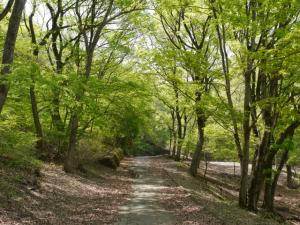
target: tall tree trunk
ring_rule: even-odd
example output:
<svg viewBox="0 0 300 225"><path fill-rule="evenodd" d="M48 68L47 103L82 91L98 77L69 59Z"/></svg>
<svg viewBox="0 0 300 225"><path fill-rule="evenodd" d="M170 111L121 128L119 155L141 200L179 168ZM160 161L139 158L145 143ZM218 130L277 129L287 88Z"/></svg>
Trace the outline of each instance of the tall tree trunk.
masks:
<svg viewBox="0 0 300 225"><path fill-rule="evenodd" d="M241 166L241 177L240 181L239 198L239 206L243 208L247 207L247 198L248 180L248 169L249 159L248 161L247 157L243 157L241 161L240 168Z"/></svg>
<svg viewBox="0 0 300 225"><path fill-rule="evenodd" d="M283 153L279 164L273 178L272 179L272 175L270 176L271 179L267 181L265 187L264 200L263 207L269 211L271 211L271 213L274 209L274 201L275 193L277 185L278 180L285 163L287 162L288 158L288 154L289 150L287 148ZM273 171L272 170L271 170L271 175ZM272 169L272 164L271 163L271 168Z"/></svg>
<svg viewBox="0 0 300 225"><path fill-rule="evenodd" d="M244 106L243 127L243 133L244 131L243 140L243 145L241 161L241 178L240 182L239 199L239 206L244 208L247 207L247 202L248 180L248 173L249 159L250 137L251 132L250 121L250 115L251 109L250 105L251 99L251 81L252 69L253 63L251 59L248 59L248 61L247 70L245 71L244 78L245 89L244 98Z"/></svg>
<svg viewBox="0 0 300 225"><path fill-rule="evenodd" d="M55 134L54 145L57 146L58 152L61 153L65 152L65 151L67 147L67 143L65 143L64 139L65 132L64 134L65 129L65 125L61 116L60 109L60 90L61 89L57 88L53 90L52 91L53 95L52 102L52 109L51 113L52 125L53 125ZM57 65L56 73L57 74L53 76L59 75L62 76L63 64L61 61L61 54L58 55L60 56L55 56L56 58L56 67Z"/></svg>
<svg viewBox="0 0 300 225"><path fill-rule="evenodd" d="M257 210L257 205L260 195L261 190L265 179L265 171L268 169L265 164L265 155L268 151L270 147L270 131L266 130L263 135L263 137L258 149L258 159L253 170L253 172L251 178L250 185L248 191L248 210L256 212Z"/></svg>
<svg viewBox="0 0 300 225"><path fill-rule="evenodd" d="M264 195L264 199L263 206L262 207L266 209L271 208L273 209L273 203L271 199L272 199L272 161L269 160L265 162L265 172L264 170L265 176L265 182Z"/></svg>
<svg viewBox="0 0 300 225"><path fill-rule="evenodd" d="M51 19L52 27L50 31L51 31L51 45L56 67L56 73L54 76L59 75L57 76L61 76L63 71L64 64L62 59L63 57L63 52L65 48L60 35L61 35L61 28L59 28L63 26L63 19L64 17L62 0L58 0L54 3L56 4L56 8L52 7L50 3L46 4L48 8L51 15ZM52 110L51 114L52 120L52 124L55 129L55 131L62 132L64 131L64 124L62 119L60 115L60 89L56 88L52 90L53 95L52 104ZM60 138L58 138L58 142L61 142ZM50 54L50 52L47 53Z"/></svg>
<svg viewBox="0 0 300 225"><path fill-rule="evenodd" d="M32 114L34 122L36 133L36 134L39 139L37 142L37 148L41 150L44 146L43 134L43 130L40 121L39 112L38 112L36 96L35 91L35 86L33 83L30 87L30 96L31 102Z"/></svg>
<svg viewBox="0 0 300 225"><path fill-rule="evenodd" d="M9 20L8 28L4 45L2 60L2 67L3 65L0 75L1 80L0 89L0 113L1 113L7 97L8 91L8 86L5 82L6 77L10 72L10 67L13 62L14 58L14 53L17 36L21 19L23 10L26 2L26 0L15 0L11 16Z"/></svg>
<svg viewBox="0 0 300 225"><path fill-rule="evenodd" d="M183 139L182 138L178 138L177 149L175 159L175 161L180 161L181 159L181 154L183 142Z"/></svg>
<svg viewBox="0 0 300 225"><path fill-rule="evenodd" d="M169 157L172 157L172 150L173 136L173 132L171 128L169 131L169 148L168 146L169 153Z"/></svg>
<svg viewBox="0 0 300 225"><path fill-rule="evenodd" d="M258 160L259 150L259 146L257 145L255 145L254 149L255 147L255 149L251 165L251 177L250 175L251 179L252 179L255 168Z"/></svg>
<svg viewBox="0 0 300 225"><path fill-rule="evenodd" d="M177 138L176 125L175 110L172 110L171 114L172 118L172 144L171 157L173 157L175 159L177 147Z"/></svg>
<svg viewBox="0 0 300 225"><path fill-rule="evenodd" d="M201 155L204 143L204 133L205 121L206 123L205 116L204 117L203 113L197 112L201 114L199 115L198 113L197 120L198 136L197 145L195 151L193 155L192 160L190 167L190 172L192 176L196 176L198 171L199 165L200 165Z"/></svg>
<svg viewBox="0 0 300 225"><path fill-rule="evenodd" d="M37 103L37 99L35 89L35 74L31 74L30 96L32 112L32 114L34 122L36 134L38 138L37 145L38 150L43 150L45 142L44 141L44 135L40 119ZM39 46L36 39L36 36L34 28L33 18L35 14L37 6L35 2L32 7L32 11L29 17L29 26L25 23L28 30L31 36L31 41L33 49L32 53L35 59L38 59L39 53Z"/></svg>
<svg viewBox="0 0 300 225"><path fill-rule="evenodd" d="M175 160L176 154L178 143L177 133L175 131L173 135L173 141L172 152L172 156Z"/></svg>
<svg viewBox="0 0 300 225"><path fill-rule="evenodd" d="M60 91L56 89L57 90L53 90L52 108L52 116L51 114L53 126L56 128L54 129L61 132L64 131L64 124L60 115Z"/></svg>
<svg viewBox="0 0 300 225"><path fill-rule="evenodd" d="M225 89L229 110L233 128L233 135L236 147L242 168L247 164L246 160L243 162L243 153L242 149L241 140L238 127L238 121L235 112L234 107L231 90L231 81L229 73L229 60L226 45L226 33L224 24L220 23L215 24L219 45L219 51L221 56L223 73L225 80ZM245 186L247 183L244 176L241 181L242 187L241 185L239 196L239 203L241 207L246 207L244 205L247 201L247 191ZM216 20L218 20L218 10L215 4L214 5L215 1L210 1L212 7L213 15ZM243 177L247 169L242 169L241 174Z"/></svg>
<svg viewBox="0 0 300 225"><path fill-rule="evenodd" d="M260 143L259 157L251 182L251 184L248 193L249 195L248 208L253 211L257 211L257 204L259 196L260 190L261 192L263 182L265 181L264 202L263 207L271 211L273 210L273 202L276 188L279 175L286 160L288 156L287 157L284 153L276 173L273 178L272 168L272 164L275 156L279 150L279 147L273 148L271 149L270 143L271 137L271 133L269 130L265 130L263 138L261 144ZM295 129L300 125L300 121L294 121L281 133L279 139L275 142L274 146L278 146L282 145L284 141L288 138L293 136Z"/></svg>
<svg viewBox="0 0 300 225"><path fill-rule="evenodd" d="M57 148L59 153L60 154L66 151L67 147L67 143L65 141L65 125L61 117L60 112L60 90L56 89L58 90L53 90L52 107L51 117L53 126L54 128L55 135L55 139L53 140L53 144L58 147Z"/></svg>
<svg viewBox="0 0 300 225"><path fill-rule="evenodd" d="M174 153L173 151L175 142L174 141L176 132L175 129L176 129L175 124L176 121L175 120L174 110L172 108L171 112L172 124L170 131L170 155L171 157L175 157L175 155L176 149Z"/></svg>
<svg viewBox="0 0 300 225"><path fill-rule="evenodd" d="M178 136L177 151L175 159L175 161L180 161L182 153L182 148L184 140L186 136L186 133L188 124L188 120L184 108L183 112L183 116L182 116L178 113L177 117L178 125ZM184 118L184 124L182 124L182 117Z"/></svg>
<svg viewBox="0 0 300 225"><path fill-rule="evenodd" d="M69 131L69 143L68 147L67 154L64 165L64 170L67 172L71 172L74 168L76 166L74 160L75 153L76 149L77 139L78 125L79 121L78 118L78 114L76 110L75 109L72 113L70 120Z"/></svg>
<svg viewBox="0 0 300 225"><path fill-rule="evenodd" d="M78 136L79 120L78 110L75 105L75 107L71 112L71 116L69 126L69 142L68 147L67 154L64 165L64 169L67 173L73 170L75 165L74 164L74 157L76 150L77 140ZM92 64L93 57L93 52L89 52L87 53L86 64L90 64L91 65L86 65L85 78L84 83L88 79L90 71ZM83 88L82 90L78 90L78 93L75 99L76 102L80 102L81 98L84 94L85 90Z"/></svg>
<svg viewBox="0 0 300 225"><path fill-rule="evenodd" d="M270 171L268 179L265 186L264 198L263 207L267 210L272 212L274 209L274 199L277 185L279 177L283 168L285 163L287 162L288 158L289 149L285 148L283 153L282 154L279 164L273 177L272 163L274 158L279 149L273 149L273 151L271 155L267 158L267 162L269 167L268 173ZM295 121L281 134L279 139L276 141L276 145L280 146L282 144L288 139L292 139L296 128L300 125L300 121Z"/></svg>
<svg viewBox="0 0 300 225"><path fill-rule="evenodd" d="M273 127L274 123L272 115L272 108L270 104L266 104L262 110L264 124L265 130L258 148L257 156L257 160L253 165L250 184L248 191L248 210L256 212L257 210L257 205L260 195L266 176L266 171L268 170L268 166L266 163L266 154L270 151L271 133L271 127ZM256 100L268 99L269 95L266 76L264 70L260 70L258 74L256 96ZM262 63L264 64L267 62L263 61Z"/></svg>
<svg viewBox="0 0 300 225"><path fill-rule="evenodd" d="M175 161L180 161L181 155L181 150L183 142L183 138L182 136L183 132L182 121L182 117L180 113L179 102L179 93L178 88L176 83L174 83L173 88L175 93L176 101L175 112L175 116L177 124L177 149L175 157Z"/></svg>

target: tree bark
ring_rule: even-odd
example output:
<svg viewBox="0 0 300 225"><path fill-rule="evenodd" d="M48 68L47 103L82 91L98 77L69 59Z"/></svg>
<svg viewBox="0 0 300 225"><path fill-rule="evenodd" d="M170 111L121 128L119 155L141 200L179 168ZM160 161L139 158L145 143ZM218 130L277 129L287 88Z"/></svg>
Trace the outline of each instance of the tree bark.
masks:
<svg viewBox="0 0 300 225"><path fill-rule="evenodd" d="M265 176L265 182L264 195L264 199L263 206L261 206L265 209L272 208L273 210L273 202L271 201L272 197L272 161L269 160L265 162L265 168L264 172Z"/></svg>
<svg viewBox="0 0 300 225"><path fill-rule="evenodd" d="M41 151L44 147L45 142L44 141L44 135L40 119L37 103L37 101L35 89L35 80L34 78L35 74L31 74L31 82L32 82L30 86L30 98L31 102L32 114L34 122L36 134L39 139L37 142L37 148ZM32 12L29 17L29 27L27 27L31 37L31 41L33 49L32 53L35 59L38 59L39 53L39 47L37 43L35 31L34 29L33 18L35 14L36 8L36 4L33 4Z"/></svg>
<svg viewBox="0 0 300 225"><path fill-rule="evenodd" d="M198 171L199 165L200 165L201 155L204 143L204 133L205 121L206 123L205 117L203 114L203 113L198 112L197 120L198 136L197 145L195 151L193 155L192 160L190 167L190 172L192 176L196 176Z"/></svg>
<svg viewBox="0 0 300 225"><path fill-rule="evenodd" d="M243 128L244 135L243 138L243 144L242 155L240 159L241 161L241 178L240 182L239 199L239 205L242 207L247 207L247 200L248 178L248 174L249 158L250 136L251 132L250 121L250 113L251 109L250 105L251 97L251 81L252 69L253 63L251 59L247 59L248 61L247 70L245 71L244 78L245 89L244 98L244 107Z"/></svg>
<svg viewBox="0 0 300 225"><path fill-rule="evenodd" d="M248 210L256 212L257 210L257 205L260 195L261 190L265 179L265 175L264 171L268 169L265 164L264 158L270 147L270 131L266 130L263 135L263 136L262 140L258 149L258 159L253 169L253 173L251 177L250 185L248 191Z"/></svg>
<svg viewBox="0 0 300 225"><path fill-rule="evenodd" d="M72 172L75 168L76 166L74 160L74 154L76 150L77 138L78 125L79 121L78 119L78 115L77 111L74 110L72 113L70 120L69 131L69 142L67 154L64 165L64 170L67 172Z"/></svg>
<svg viewBox="0 0 300 225"><path fill-rule="evenodd" d="M263 185L264 180L265 181L264 200L263 207L268 210L273 211L273 203L278 179L283 166L287 159L287 154L285 151L282 157L277 171L273 178L272 165L275 156L280 148L278 147L271 149L270 143L271 137L270 131L266 130L263 137L262 141L260 145L259 156L257 164L252 177L251 184L248 191L249 198L248 205L248 209L252 211L257 211L257 203L259 199L259 195ZM278 140L276 141L274 146L280 146L287 138L292 137L295 130L300 124L300 121L294 121L282 132Z"/></svg>
<svg viewBox="0 0 300 225"><path fill-rule="evenodd" d="M170 128L170 143L169 145L170 157L175 157L176 152L176 148L174 148L176 144L176 132L175 121L176 123L175 118L175 114L174 109L171 109L171 112L172 124Z"/></svg>
<svg viewBox="0 0 300 225"><path fill-rule="evenodd" d="M0 75L1 82L0 87L0 113L1 113L7 97L9 86L8 88L8 84L4 83L6 82L6 77L9 75L10 71L11 64L13 63L14 57L14 52L19 28L23 10L26 2L26 0L15 0L12 13L10 18L9 21L8 28L4 45L2 60L2 67Z"/></svg>
<svg viewBox="0 0 300 225"><path fill-rule="evenodd" d="M40 122L39 112L38 112L36 96L35 91L35 86L33 83L30 87L30 96L31 102L32 114L34 122L36 133L36 134L39 139L37 142L37 148L41 150L44 146L43 135L43 131L42 126Z"/></svg>
<svg viewBox="0 0 300 225"><path fill-rule="evenodd" d="M60 115L60 91L58 90L53 90L53 96L54 94L52 101L53 106L52 111L52 116L51 114L52 119L52 122L56 130L56 131L60 131L60 132L64 131L64 124Z"/></svg>
<svg viewBox="0 0 300 225"><path fill-rule="evenodd" d="M277 147L277 149L272 149L272 153L271 156L267 157L267 161L269 168L268 172L271 171L268 175L268 179L265 186L264 198L263 207L264 208L269 211L273 212L274 210L274 199L277 185L279 177L283 168L285 163L287 162L288 158L289 149L284 149L284 151L281 157L280 162L278 166L274 175L273 177L272 163L274 158L280 147L279 148ZM300 121L295 121L282 133L281 133L280 137L276 142L276 146L280 146L282 144L289 138L293 139L292 138L297 127L300 126Z"/></svg>
<svg viewBox="0 0 300 225"><path fill-rule="evenodd" d="M172 157L175 159L176 156L177 146L178 141L177 134L175 131L173 135L173 140L172 153Z"/></svg>
<svg viewBox="0 0 300 225"><path fill-rule="evenodd" d="M176 99L175 114L175 116L177 124L177 146L176 150L175 161L180 161L181 157L181 152L183 141L183 134L182 117L180 112L179 103L179 94L178 90L177 85L178 84L174 83L173 87Z"/></svg>
<svg viewBox="0 0 300 225"><path fill-rule="evenodd" d="M62 44L61 35L61 27L63 23L63 17L64 17L62 0L58 0L56 3L56 10L49 4L51 3L47 3L47 6L49 10L51 15L51 19L52 27L50 31L51 31L51 43L52 51L54 56L56 69L56 74L58 75L62 75L64 64L62 59L63 57L63 52L66 47L66 45ZM60 115L60 91L59 89L56 89L52 90L53 93L51 119L52 117L52 123L56 131L63 132L64 130L64 124L62 119ZM60 138L59 138L58 142L61 142ZM47 53L50 54L50 52Z"/></svg>
<svg viewBox="0 0 300 225"><path fill-rule="evenodd" d="M288 154L289 150L288 149L284 151L277 169L274 175L274 178L272 178L272 163L271 166L271 176L269 176L270 179L266 181L264 197L263 208L267 209L269 211L274 211L274 201L275 193L277 185L278 180L285 163L288 159Z"/></svg>
<svg viewBox="0 0 300 225"><path fill-rule="evenodd" d="M169 133L169 148L168 146L169 153L169 157L172 157L172 150L173 136L173 132L170 128Z"/></svg>
<svg viewBox="0 0 300 225"><path fill-rule="evenodd" d="M183 140L180 136L178 139L177 148L175 159L175 161L180 161L181 159L181 154L183 142Z"/></svg>

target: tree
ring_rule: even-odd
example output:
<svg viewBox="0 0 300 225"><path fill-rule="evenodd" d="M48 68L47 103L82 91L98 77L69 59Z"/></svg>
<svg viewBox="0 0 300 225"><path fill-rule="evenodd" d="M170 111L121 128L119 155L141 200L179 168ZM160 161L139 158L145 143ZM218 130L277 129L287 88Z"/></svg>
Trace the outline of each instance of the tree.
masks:
<svg viewBox="0 0 300 225"><path fill-rule="evenodd" d="M200 161L201 152L203 147L204 139L204 130L206 121L208 116L206 115L205 108L202 102L204 95L209 94L213 78L210 73L210 70L213 66L215 61L213 58L213 51L211 47L212 38L209 33L211 17L209 14L204 18L199 19L193 15L194 12L199 13L204 13L206 12L199 12L197 7L194 2L186 5L179 1L176 5L165 3L161 3L161 8L157 8L157 12L159 17L164 31L169 41L178 52L182 55L182 59L180 63L182 68L186 70L196 87L194 94L195 109L197 120L198 136L198 140L194 154L192 158L192 162L190 167L190 171L193 176L196 176Z"/></svg>
<svg viewBox="0 0 300 225"><path fill-rule="evenodd" d="M2 58L2 66L0 76L1 76L0 93L0 113L1 113L7 97L9 87L8 86L6 82L6 78L9 74L11 69L11 64L13 63L14 57L14 53L16 42L18 32L21 19L23 10L26 2L26 0L15 0L11 16L10 17L7 31L4 46ZM12 3L13 2L9 1L7 6L3 12L2 13L1 17L6 15L10 8Z"/></svg>
<svg viewBox="0 0 300 225"><path fill-rule="evenodd" d="M92 66L95 52L100 39L102 38L106 27L115 21L126 15L141 9L141 4L135 1L131 1L124 4L123 3L112 0L98 4L98 2L93 0L94 1L77 1L75 6L76 22L78 25L78 38L76 43L79 47L81 41L83 41L84 49L84 65L82 66L80 61L77 67L77 73L84 83L90 78L92 71ZM70 171L72 168L72 156L76 149L77 136L79 123L79 114L77 106L72 109L69 126L69 138L68 151L64 167L66 171ZM77 90L75 99L76 105L79 103L85 92L85 89Z"/></svg>
<svg viewBox="0 0 300 225"><path fill-rule="evenodd" d="M284 78L280 74L280 64L273 63L268 57L277 55L280 50L277 44L288 34L288 30L295 25L295 19L299 9L298 3L290 2L283 5L288 9L287 13L283 15L281 11L282 3L274 4L263 4L260 2L251 0L244 3L237 2L233 4L222 4L218 1L210 1L211 6L216 22L216 31L219 41L219 50L222 61L222 65L225 82L225 89L229 108L231 116L234 133L233 135L241 162L241 179L239 199L239 203L241 207L247 207L251 210L256 211L260 191L265 178L266 171L272 171L272 160L278 151L272 151L271 144L274 139L274 132L279 125L278 120L282 116L278 101L272 101L275 99L285 98L280 85L284 82ZM235 112L238 108L234 106L232 95L232 85L230 79L230 70L233 66L232 60L236 60L240 63L240 70L244 81L243 94L244 98L242 111L243 115L242 124L242 132L240 131L238 122ZM250 145L251 129L256 137L259 137L261 141L256 149L254 161L254 167L249 188L248 187L248 170ZM228 44L230 38L235 40L239 43L238 47ZM229 10L237 11L241 20L236 20L236 15ZM260 115L262 115L263 127L262 131L259 130L260 126ZM292 124L297 123L297 119L290 124L282 134L287 132ZM269 210L273 210L272 205L268 203L264 204ZM235 52L234 56L229 56L228 49ZM264 193L267 196L270 189ZM282 135L287 138L291 135ZM272 10L272 16L268 13ZM272 173L268 172L270 178ZM273 55L274 51L278 52ZM281 142L278 138L277 142Z"/></svg>

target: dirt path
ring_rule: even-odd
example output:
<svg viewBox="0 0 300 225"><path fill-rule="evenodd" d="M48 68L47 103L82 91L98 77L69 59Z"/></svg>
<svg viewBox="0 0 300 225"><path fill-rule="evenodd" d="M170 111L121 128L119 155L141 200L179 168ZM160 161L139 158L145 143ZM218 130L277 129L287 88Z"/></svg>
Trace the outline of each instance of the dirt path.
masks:
<svg viewBox="0 0 300 225"><path fill-rule="evenodd" d="M281 221L274 220L274 217L266 215L256 214L250 212L239 208L236 200L232 201L222 194L222 188L213 185L200 178L194 178L189 174L188 169L183 163L175 162L165 157L158 157L151 160L151 166L155 168L154 172L163 177L168 184L168 188L164 189L161 201L164 206L172 211L176 216L176 225L242 225L273 225L286 224Z"/></svg>
<svg viewBox="0 0 300 225"><path fill-rule="evenodd" d="M170 211L164 209L160 203L161 196L162 190L167 188L165 180L161 176L157 176L157 173L151 173L151 161L149 157L139 157L134 159L133 163L135 168L131 168L135 171L136 177L133 187L133 193L130 199L127 204L121 207L119 213L121 218L117 225L158 225L156 224L165 225L172 225L176 223L174 214Z"/></svg>
<svg viewBox="0 0 300 225"><path fill-rule="evenodd" d="M142 157L134 158L131 162L131 168L137 175L132 187L133 191L127 203L119 208L119 221L114 225L221 225L223 223L208 212L202 204L197 203L189 192L175 181L166 169L167 167L171 167L176 170L176 165L171 164L171 160L165 157L159 156L154 157Z"/></svg>
<svg viewBox="0 0 300 225"><path fill-rule="evenodd" d="M122 161L120 168L113 170L101 167L87 167L87 172L83 174L67 174L63 172L61 167L54 165L45 165L40 180L40 187L36 188L18 181L12 182L8 181L4 178L11 178L12 174L6 174L0 170L0 187L10 184L6 189L0 188L0 225L45 225L127 225L257 225L279 225L276 221L239 209L235 201L231 202L225 199L220 188L201 179L191 177L186 166L162 156L148 157L128 158Z"/></svg>

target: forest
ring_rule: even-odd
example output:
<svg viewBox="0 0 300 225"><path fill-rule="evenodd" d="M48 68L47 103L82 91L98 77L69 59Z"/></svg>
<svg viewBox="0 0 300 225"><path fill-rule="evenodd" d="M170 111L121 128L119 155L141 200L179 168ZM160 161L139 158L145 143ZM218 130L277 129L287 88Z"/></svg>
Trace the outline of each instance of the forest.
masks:
<svg viewBox="0 0 300 225"><path fill-rule="evenodd" d="M48 225L64 224L163 225L243 225L300 224L300 2L296 0L0 0L0 221L1 225L29 224Z"/></svg>

